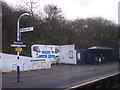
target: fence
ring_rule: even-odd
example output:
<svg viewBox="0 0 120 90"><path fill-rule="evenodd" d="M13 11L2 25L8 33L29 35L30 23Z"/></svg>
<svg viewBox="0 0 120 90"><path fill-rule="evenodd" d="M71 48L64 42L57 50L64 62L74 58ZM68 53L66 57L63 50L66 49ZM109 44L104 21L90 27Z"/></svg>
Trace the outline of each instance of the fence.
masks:
<svg viewBox="0 0 120 90"><path fill-rule="evenodd" d="M40 69L46 69L51 68L51 63L49 61L43 60L36 60L31 57L20 56L19 62L17 60L17 56L16 55L6 54L2 53L2 62L0 62L1 65L2 63L2 66L1 71L4 72L16 71L17 69L17 64L19 63L20 67L20 70L23 71L35 70Z"/></svg>

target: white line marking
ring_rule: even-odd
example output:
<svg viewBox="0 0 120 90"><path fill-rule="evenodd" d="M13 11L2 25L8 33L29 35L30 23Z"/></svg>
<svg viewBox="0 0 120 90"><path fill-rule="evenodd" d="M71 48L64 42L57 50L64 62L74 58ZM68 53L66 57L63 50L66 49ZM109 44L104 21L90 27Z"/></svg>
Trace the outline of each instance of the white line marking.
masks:
<svg viewBox="0 0 120 90"><path fill-rule="evenodd" d="M68 90L73 89L87 84L88 84L101 80L115 75L119 74L119 71L118 73L112 74L98 79L96 79L92 81L87 82L82 84L71 87L67 89L64 90Z"/></svg>

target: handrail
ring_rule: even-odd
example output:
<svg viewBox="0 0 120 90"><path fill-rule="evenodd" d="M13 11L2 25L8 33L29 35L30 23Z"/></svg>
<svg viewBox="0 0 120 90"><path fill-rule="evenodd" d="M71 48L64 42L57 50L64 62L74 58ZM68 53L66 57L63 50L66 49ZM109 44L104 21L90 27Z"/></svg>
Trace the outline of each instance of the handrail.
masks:
<svg viewBox="0 0 120 90"><path fill-rule="evenodd" d="M32 65L32 69L34 70L35 69L34 66L37 65L37 69L39 69L39 64L34 62Z"/></svg>
<svg viewBox="0 0 120 90"><path fill-rule="evenodd" d="M28 63L23 63L23 70L24 72L25 68L24 66L27 65L28 67L28 72L30 69L30 67Z"/></svg>
<svg viewBox="0 0 120 90"><path fill-rule="evenodd" d="M16 72L17 70L17 64L14 64L13 63L12 67L12 71L15 71L13 70L14 68L13 67L16 65Z"/></svg>
<svg viewBox="0 0 120 90"><path fill-rule="evenodd" d="M45 64L47 62L41 62L41 69L46 69L45 68ZM44 66L43 68L42 68L43 64Z"/></svg>

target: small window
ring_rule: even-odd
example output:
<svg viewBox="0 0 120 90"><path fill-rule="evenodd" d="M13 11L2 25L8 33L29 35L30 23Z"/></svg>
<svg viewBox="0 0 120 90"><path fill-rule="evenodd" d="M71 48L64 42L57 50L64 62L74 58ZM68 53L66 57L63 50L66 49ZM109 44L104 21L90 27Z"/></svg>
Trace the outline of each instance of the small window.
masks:
<svg viewBox="0 0 120 90"><path fill-rule="evenodd" d="M69 51L69 58L72 59L73 59L73 51Z"/></svg>
<svg viewBox="0 0 120 90"><path fill-rule="evenodd" d="M56 47L55 49L55 53L59 53L59 51L60 53L59 48Z"/></svg>
<svg viewBox="0 0 120 90"><path fill-rule="evenodd" d="M40 50L38 46L34 46L33 49L33 51L38 52L40 52Z"/></svg>

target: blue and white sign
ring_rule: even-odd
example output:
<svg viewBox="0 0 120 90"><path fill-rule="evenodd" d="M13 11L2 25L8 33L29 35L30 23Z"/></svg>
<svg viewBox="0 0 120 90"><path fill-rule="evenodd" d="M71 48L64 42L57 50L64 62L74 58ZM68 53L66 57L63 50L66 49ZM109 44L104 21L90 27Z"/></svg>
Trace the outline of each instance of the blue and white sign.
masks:
<svg viewBox="0 0 120 90"><path fill-rule="evenodd" d="M25 44L21 41L14 41L13 43L17 45L22 45Z"/></svg>
<svg viewBox="0 0 120 90"><path fill-rule="evenodd" d="M39 54L40 55L36 58L55 58L55 51L41 51Z"/></svg>
<svg viewBox="0 0 120 90"><path fill-rule="evenodd" d="M59 52L60 51L56 49L58 49L58 46L52 45L33 45L31 49L32 49L32 56L35 58L50 59L50 60L53 59L51 60L55 59L56 55L57 56Z"/></svg>
<svg viewBox="0 0 120 90"><path fill-rule="evenodd" d="M21 45L11 44L11 47L26 47L26 45Z"/></svg>
<svg viewBox="0 0 120 90"><path fill-rule="evenodd" d="M14 41L11 45L11 47L25 47L27 46L23 43L25 42L19 41Z"/></svg>

